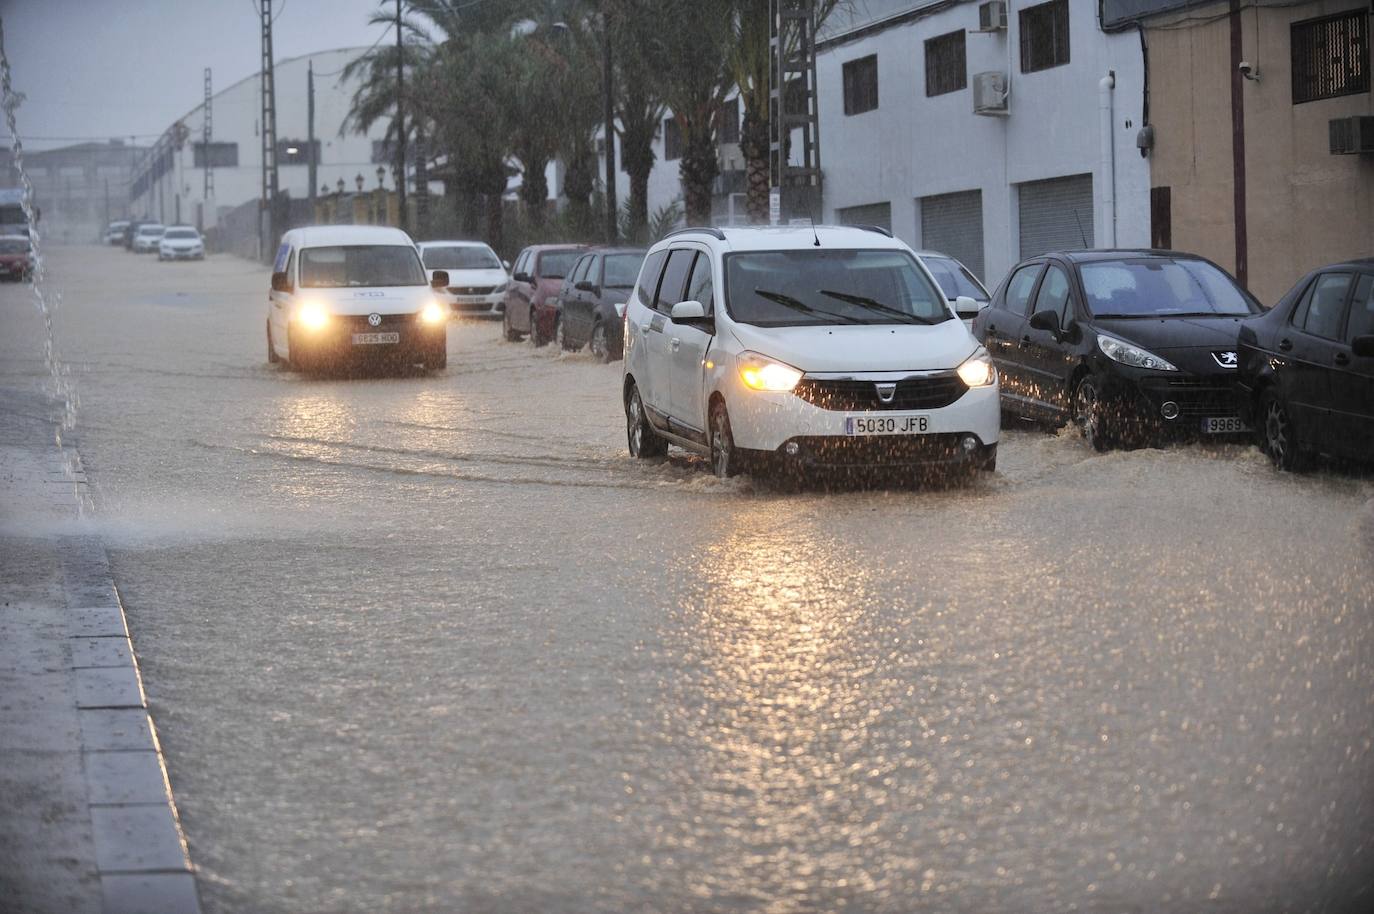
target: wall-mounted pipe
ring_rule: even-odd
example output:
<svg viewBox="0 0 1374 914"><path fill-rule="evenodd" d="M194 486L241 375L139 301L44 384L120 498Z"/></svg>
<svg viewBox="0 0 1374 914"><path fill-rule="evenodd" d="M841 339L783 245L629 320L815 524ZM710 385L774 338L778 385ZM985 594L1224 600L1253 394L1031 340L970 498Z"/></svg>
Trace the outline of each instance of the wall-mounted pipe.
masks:
<svg viewBox="0 0 1374 914"><path fill-rule="evenodd" d="M1116 178L1114 132L1114 102L1115 74L1113 70L1099 81L1100 172L1102 176L1100 234L1095 240L1097 247L1110 248L1116 247Z"/></svg>

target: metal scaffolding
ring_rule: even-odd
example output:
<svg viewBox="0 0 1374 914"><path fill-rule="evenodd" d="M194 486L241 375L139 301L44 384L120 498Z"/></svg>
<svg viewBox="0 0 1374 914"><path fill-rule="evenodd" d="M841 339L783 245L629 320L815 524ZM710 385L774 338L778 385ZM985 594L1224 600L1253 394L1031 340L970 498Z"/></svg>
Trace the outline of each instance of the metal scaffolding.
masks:
<svg viewBox="0 0 1374 914"><path fill-rule="evenodd" d="M261 126L262 148L262 190L259 226L259 257L271 257L277 240L277 227L276 212L278 189L278 176L276 158L275 88L272 43L272 0L261 0L261 67L262 121Z"/></svg>
<svg viewBox="0 0 1374 914"><path fill-rule="evenodd" d="M201 145L202 149L202 163L204 168L202 200L205 206L211 205L215 192L213 161L211 153L211 144L213 135L212 70L207 66L204 70L204 101Z"/></svg>
<svg viewBox="0 0 1374 914"><path fill-rule="evenodd" d="M794 218L819 220L821 215L822 172L819 140L816 65L816 21L815 0L770 0L770 51L771 55L770 116L770 183L781 194L781 219L785 222Z"/></svg>

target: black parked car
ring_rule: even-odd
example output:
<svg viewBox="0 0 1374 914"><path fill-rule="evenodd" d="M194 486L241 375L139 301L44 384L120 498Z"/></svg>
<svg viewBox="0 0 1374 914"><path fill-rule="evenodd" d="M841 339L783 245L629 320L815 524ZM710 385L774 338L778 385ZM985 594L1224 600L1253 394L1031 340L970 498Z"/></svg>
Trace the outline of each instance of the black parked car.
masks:
<svg viewBox="0 0 1374 914"><path fill-rule="evenodd" d="M1073 420L1096 450L1148 441L1168 433L1232 434L1248 431L1239 414L1235 388L1237 359L1236 341L1241 321L1261 312L1258 303L1224 270L1200 256L1167 251L1103 250L1048 254L1019 263L1002 282L989 305L974 319L973 333L987 347L1000 372L1003 411L1023 418L1061 422Z"/></svg>
<svg viewBox="0 0 1374 914"><path fill-rule="evenodd" d="M560 314L555 334L562 348L575 351L588 344L593 355L603 362L621 359L623 351L623 308L636 280L646 253L643 248L605 248L591 251L582 256L567 275L559 294Z"/></svg>
<svg viewBox="0 0 1374 914"><path fill-rule="evenodd" d="M1240 386L1243 412L1257 427L1260 444L1280 469L1300 470L1316 452L1360 460L1374 460L1374 259L1364 259L1324 267L1305 276L1270 312L1242 324L1239 338Z"/></svg>

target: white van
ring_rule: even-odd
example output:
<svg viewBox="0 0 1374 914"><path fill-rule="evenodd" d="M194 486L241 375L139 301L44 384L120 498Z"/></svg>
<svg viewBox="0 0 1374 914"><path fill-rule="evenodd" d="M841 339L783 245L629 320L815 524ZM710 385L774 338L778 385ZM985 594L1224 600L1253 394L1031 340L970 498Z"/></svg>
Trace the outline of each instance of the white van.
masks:
<svg viewBox="0 0 1374 914"><path fill-rule="evenodd" d="M411 237L399 229L373 226L319 226L291 230L284 235L274 263L266 326L268 362L286 361L295 368L320 370L364 358L423 364L428 369L446 368L448 308L436 297L435 289L449 285L445 271L435 271L430 282Z"/></svg>

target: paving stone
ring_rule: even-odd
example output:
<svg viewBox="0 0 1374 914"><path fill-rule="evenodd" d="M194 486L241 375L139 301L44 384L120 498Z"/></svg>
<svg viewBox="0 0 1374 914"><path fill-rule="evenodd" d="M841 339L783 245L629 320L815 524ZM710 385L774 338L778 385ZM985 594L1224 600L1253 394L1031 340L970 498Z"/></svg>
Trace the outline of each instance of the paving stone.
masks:
<svg viewBox="0 0 1374 914"><path fill-rule="evenodd" d="M73 668L123 667L130 667L134 664L128 639L124 637L78 637L69 639L72 657L71 664Z"/></svg>
<svg viewBox="0 0 1374 914"><path fill-rule="evenodd" d="M78 708L115 708L144 707L144 701L134 668L85 668L75 670L76 686L76 702Z"/></svg>
<svg viewBox="0 0 1374 914"><path fill-rule="evenodd" d="M188 873L157 873L153 874L106 874L101 877L103 900L103 914L199 914L200 908L193 876Z"/></svg>
<svg viewBox="0 0 1374 914"><path fill-rule="evenodd" d="M98 869L103 873L188 870L188 862L168 803L143 805L95 806L90 808Z"/></svg>
<svg viewBox="0 0 1374 914"><path fill-rule="evenodd" d="M165 803L167 798L166 785L161 765L155 752L150 749L139 751L109 751L87 752L85 756L85 770L89 791L89 799L92 804L146 804Z"/></svg>
<svg viewBox="0 0 1374 914"><path fill-rule="evenodd" d="M116 605L112 606L82 607L67 610L69 637L127 637L122 610Z"/></svg>
<svg viewBox="0 0 1374 914"><path fill-rule="evenodd" d="M78 712L83 746L89 750L144 750L152 746L152 734L148 713L141 708L129 709L102 708L93 710L82 710Z"/></svg>

